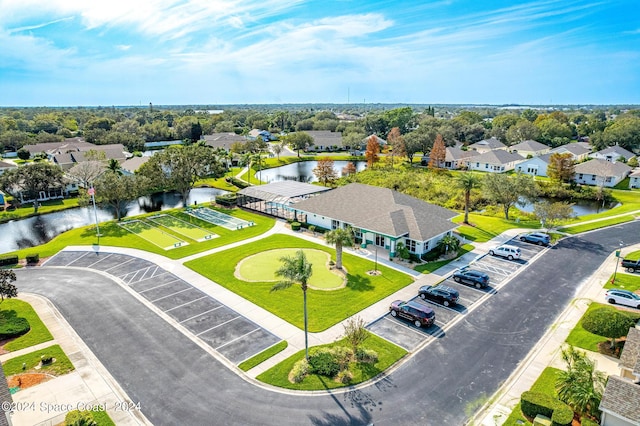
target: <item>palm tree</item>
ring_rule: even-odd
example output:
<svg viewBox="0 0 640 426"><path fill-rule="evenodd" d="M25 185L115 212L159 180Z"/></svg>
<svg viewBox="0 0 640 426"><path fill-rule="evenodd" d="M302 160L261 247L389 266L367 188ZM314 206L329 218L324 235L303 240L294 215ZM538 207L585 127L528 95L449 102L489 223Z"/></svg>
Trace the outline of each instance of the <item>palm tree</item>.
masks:
<svg viewBox="0 0 640 426"><path fill-rule="evenodd" d="M559 373L555 386L559 399L569 405L580 415L597 415L598 409L604 390L607 378L604 372L595 370L595 362L588 358L585 352L577 350L572 346L562 350L562 359L566 362L567 370Z"/></svg>
<svg viewBox="0 0 640 426"><path fill-rule="evenodd" d="M349 247L353 246L353 233L350 227L346 228L338 228L334 230L330 231L325 234L325 239L328 244L335 245L336 251L336 269L342 269L342 252L343 246Z"/></svg>
<svg viewBox="0 0 640 426"><path fill-rule="evenodd" d="M308 352L308 330L307 307L307 283L312 274L312 264L308 262L303 250L298 250L294 256L286 256L279 258L283 265L275 272L276 276L283 277L284 279L275 284L271 289L270 292L286 289L295 284L300 284L303 294L304 318L305 346L305 357L308 361L309 357Z"/></svg>
<svg viewBox="0 0 640 426"><path fill-rule="evenodd" d="M116 159L110 159L107 166L107 169L119 175L122 175L122 171L121 166L118 160Z"/></svg>
<svg viewBox="0 0 640 426"><path fill-rule="evenodd" d="M479 178L474 174L470 172L466 172L459 175L456 181L456 186L464 191L465 201L465 213L463 223L469 224L468 220L470 200L470 195L472 190L479 187L480 183Z"/></svg>

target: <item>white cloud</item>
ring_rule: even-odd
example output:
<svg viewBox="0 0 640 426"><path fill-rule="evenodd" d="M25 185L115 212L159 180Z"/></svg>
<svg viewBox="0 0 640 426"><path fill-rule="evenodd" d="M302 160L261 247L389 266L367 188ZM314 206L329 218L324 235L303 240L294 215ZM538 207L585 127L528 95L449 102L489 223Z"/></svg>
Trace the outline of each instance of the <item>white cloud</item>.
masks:
<svg viewBox="0 0 640 426"><path fill-rule="evenodd" d="M117 45L116 47L118 50L125 51L129 50L132 46L130 45Z"/></svg>

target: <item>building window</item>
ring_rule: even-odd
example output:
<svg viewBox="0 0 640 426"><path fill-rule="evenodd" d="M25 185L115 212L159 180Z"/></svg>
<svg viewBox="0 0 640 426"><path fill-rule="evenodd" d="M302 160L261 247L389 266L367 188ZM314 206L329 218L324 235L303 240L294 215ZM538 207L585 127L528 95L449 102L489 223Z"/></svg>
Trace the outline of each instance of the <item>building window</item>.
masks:
<svg viewBox="0 0 640 426"><path fill-rule="evenodd" d="M340 227L340 222L336 220L332 219L331 225L331 229L334 230Z"/></svg>
<svg viewBox="0 0 640 426"><path fill-rule="evenodd" d="M413 240L409 239L405 239L405 244L407 248L410 252L415 253L416 251L416 242Z"/></svg>
<svg viewBox="0 0 640 426"><path fill-rule="evenodd" d="M592 175L592 179L590 180L595 181L596 180L596 176L594 175Z"/></svg>
<svg viewBox="0 0 640 426"><path fill-rule="evenodd" d="M583 178L583 174L579 174L578 179L582 180Z"/></svg>
<svg viewBox="0 0 640 426"><path fill-rule="evenodd" d="M486 170L487 169L489 168L489 164L487 162L485 165Z"/></svg>

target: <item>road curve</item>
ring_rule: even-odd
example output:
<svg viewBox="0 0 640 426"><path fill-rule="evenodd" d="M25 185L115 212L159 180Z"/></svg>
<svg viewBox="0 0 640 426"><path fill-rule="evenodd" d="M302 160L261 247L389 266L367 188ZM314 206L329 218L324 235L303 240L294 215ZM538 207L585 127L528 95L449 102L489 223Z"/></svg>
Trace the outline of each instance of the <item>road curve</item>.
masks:
<svg viewBox="0 0 640 426"><path fill-rule="evenodd" d="M640 220L564 240L536 261L440 338L415 355L384 380L360 390L315 396L280 393L257 387L236 375L107 277L87 270L52 268L33 268L17 270L19 291L28 291L48 297L133 400L140 402L143 413L156 425L389 425L393 424L438 425L461 425L471 416L479 404L492 395L524 358L575 294L577 287L592 274L622 240L627 245L640 243Z"/></svg>

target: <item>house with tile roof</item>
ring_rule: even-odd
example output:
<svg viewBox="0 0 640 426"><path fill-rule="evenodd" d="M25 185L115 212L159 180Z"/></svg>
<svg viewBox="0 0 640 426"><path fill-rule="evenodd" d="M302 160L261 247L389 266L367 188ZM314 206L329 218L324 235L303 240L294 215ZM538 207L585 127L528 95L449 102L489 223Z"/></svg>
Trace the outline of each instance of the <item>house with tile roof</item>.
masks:
<svg viewBox="0 0 640 426"><path fill-rule="evenodd" d="M419 256L433 249L444 236L450 235L458 225L451 221L458 213L390 189L356 183L352 183L292 204L291 208L295 210L298 220L324 229L335 229L350 226L354 231L358 241L388 250L391 256L395 256L398 242L402 242L410 252Z"/></svg>
<svg viewBox="0 0 640 426"><path fill-rule="evenodd" d="M459 148L451 147L446 147L445 159L441 166L444 168L454 170L464 168L467 166L467 161L476 157L480 155L477 151L473 150L463 150Z"/></svg>
<svg viewBox="0 0 640 426"><path fill-rule="evenodd" d="M629 176L630 177L629 188L632 189L636 189L640 188L640 168L635 168Z"/></svg>
<svg viewBox="0 0 640 426"><path fill-rule="evenodd" d="M205 144L213 148L219 148L223 149L228 152L231 148L234 143L243 143L247 141L246 136L238 135L232 132L228 133L214 133L210 135L202 135L200 140L204 140Z"/></svg>
<svg viewBox="0 0 640 426"><path fill-rule="evenodd" d="M591 150L582 143L569 143L555 148L550 151L552 153L556 153L561 154L568 153L572 155L575 162L580 162L587 159L591 151Z"/></svg>
<svg viewBox="0 0 640 426"><path fill-rule="evenodd" d="M469 145L469 150L474 150L480 153L480 154L488 152L494 150L506 150L508 147L495 137L491 137L491 138L483 140L473 144Z"/></svg>
<svg viewBox="0 0 640 426"><path fill-rule="evenodd" d="M132 175L144 164L152 157L148 156L134 156L124 161L121 165L121 170L123 174L128 175Z"/></svg>
<svg viewBox="0 0 640 426"><path fill-rule="evenodd" d="M594 185L608 187L613 187L627 177L631 173L631 168L622 162L610 161L603 159L597 159L593 159L576 165L575 170L574 181L579 184Z"/></svg>
<svg viewBox="0 0 640 426"><path fill-rule="evenodd" d="M590 155L591 158L602 159L609 161L618 161L623 158L625 162L629 161L631 158L635 157L635 154L617 145L613 146L610 146L602 150L595 152Z"/></svg>
<svg viewBox="0 0 640 426"><path fill-rule="evenodd" d="M515 169L516 165L525 160L521 155L515 153L511 153L505 150L499 149L486 152L475 157L470 158L466 160L467 168L469 170L482 171L494 173L501 173Z"/></svg>
<svg viewBox="0 0 640 426"><path fill-rule="evenodd" d="M523 158L539 156L547 153L551 151L551 147L543 144L534 140L526 140L516 144L508 147L509 152L516 153L520 154Z"/></svg>
<svg viewBox="0 0 640 426"><path fill-rule="evenodd" d="M309 134L313 138L314 144L308 147L307 151L314 151L318 152L323 151L335 151L343 149L342 134L341 132L322 131L306 131L305 133Z"/></svg>
<svg viewBox="0 0 640 426"><path fill-rule="evenodd" d="M640 426L640 328L632 327L629 331L620 359L619 365L621 369L620 376L611 375L607 382L599 408L602 412L601 425L606 426Z"/></svg>

